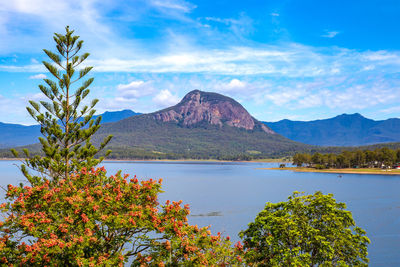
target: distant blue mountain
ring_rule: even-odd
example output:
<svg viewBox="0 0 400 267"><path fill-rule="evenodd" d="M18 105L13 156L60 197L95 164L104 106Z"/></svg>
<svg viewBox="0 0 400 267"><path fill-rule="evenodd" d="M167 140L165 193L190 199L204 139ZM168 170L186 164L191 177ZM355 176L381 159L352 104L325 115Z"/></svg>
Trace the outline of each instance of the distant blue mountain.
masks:
<svg viewBox="0 0 400 267"><path fill-rule="evenodd" d="M0 148L5 148L30 144L38 142L38 137L41 136L40 129L39 125L26 126L17 124L13 124L3 123L0 122Z"/></svg>
<svg viewBox="0 0 400 267"><path fill-rule="evenodd" d="M17 124L13 124L3 123L0 122L0 148L4 148L27 145L39 142L38 141L38 137L42 136L40 132L40 126L38 125L26 126ZM141 113L137 113L131 110L124 110L120 111L114 111L110 112L108 111L102 114L93 116L93 118L97 118L98 116L102 116L102 123L107 123L114 122L133 116L142 114Z"/></svg>
<svg viewBox="0 0 400 267"><path fill-rule="evenodd" d="M364 117L356 112L355 114L344 114L328 119L309 121L292 121L287 119L276 122L263 122L274 131L294 141L312 145L327 146L357 146L374 144L392 142L400 142L400 119L395 118L377 121ZM0 148L6 148L31 144L36 143L40 135L40 128L38 125L28 126L4 123L0 123ZM102 114L102 123L110 123L119 121L123 119L142 114L129 110L106 112Z"/></svg>
<svg viewBox="0 0 400 267"><path fill-rule="evenodd" d="M400 119L395 118L377 121L363 117L358 113L353 114L344 114L328 119L309 121L292 121L287 119L276 122L263 122L274 131L292 140L312 145L329 146L356 146L392 142L400 142Z"/></svg>
<svg viewBox="0 0 400 267"><path fill-rule="evenodd" d="M93 116L93 118L97 118L98 116L102 116L102 123L106 123L115 122L132 116L139 115L142 113L137 113L131 110L125 109L126 110L116 111L107 111L102 114Z"/></svg>

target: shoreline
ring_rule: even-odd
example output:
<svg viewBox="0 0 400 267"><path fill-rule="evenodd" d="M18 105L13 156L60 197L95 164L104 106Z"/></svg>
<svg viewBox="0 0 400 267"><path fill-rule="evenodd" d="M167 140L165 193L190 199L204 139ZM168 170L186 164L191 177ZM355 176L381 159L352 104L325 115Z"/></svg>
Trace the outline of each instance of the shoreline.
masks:
<svg viewBox="0 0 400 267"><path fill-rule="evenodd" d="M103 162L162 162L166 161L187 162L248 162L261 163L265 162L266 163L285 163L287 164L292 162L288 162L281 160L283 159L259 159L247 161L238 161L210 159L104 159ZM26 158L0 158L0 161L18 161L23 160Z"/></svg>
<svg viewBox="0 0 400 267"><path fill-rule="evenodd" d="M286 170L296 172L308 172L327 173L348 174L360 174L381 175L400 175L400 170L396 169L395 170L391 169L392 170L372 169L352 169L354 168L348 169L323 169L321 170L301 167L287 167L283 168L258 168L256 169L263 170Z"/></svg>
<svg viewBox="0 0 400 267"><path fill-rule="evenodd" d="M252 160L246 161L236 160L238 161L231 160L227 160L207 159L105 159L104 162L107 161L111 161L119 162L123 161L136 162L161 162L166 161L187 162L236 162L246 162L261 163L265 162L266 163L291 163L289 162L285 162L279 159L268 159Z"/></svg>

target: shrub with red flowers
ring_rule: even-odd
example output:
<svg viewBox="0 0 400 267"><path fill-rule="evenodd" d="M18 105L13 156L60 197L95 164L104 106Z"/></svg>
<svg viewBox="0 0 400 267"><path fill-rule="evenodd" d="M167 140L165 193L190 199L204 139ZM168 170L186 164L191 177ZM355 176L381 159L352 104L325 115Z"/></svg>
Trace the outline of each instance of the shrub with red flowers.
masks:
<svg viewBox="0 0 400 267"><path fill-rule="evenodd" d="M161 266L170 264L219 265L228 264L233 265L240 264L241 259L229 241L219 235L213 236L207 227L201 228L188 224L187 219L189 208L186 204L183 208L180 202L167 202L163 205L158 204L158 195L161 191L161 181L149 180L140 181L135 177L123 176L120 172L108 177L104 168L87 170L83 168L80 173L71 174L68 180L61 179L56 183L47 180L36 186L8 186L7 195L8 202L0 206L7 216L0 224L0 260L1 264L18 265L25 264L57 266L69 266L122 265L128 261L138 265L152 265L157 264Z"/></svg>
<svg viewBox="0 0 400 267"><path fill-rule="evenodd" d="M31 116L40 124L43 137L39 138L42 147L40 155L31 155L27 149L23 150L25 158L20 168L26 179L25 185L14 186L10 184L6 191L6 203L0 205L0 265L69 266L119 266L129 263L142 266L153 265L239 265L242 259L237 255L237 250L231 247L230 242L219 235L213 237L207 228L200 228L188 224L187 219L189 212L188 206L182 207L181 202L168 202L163 205L158 204L158 195L161 191L161 181L148 180L140 181L135 177L118 173L107 177L105 168L94 168L104 159L94 157L112 139L109 135L97 148L91 144L90 139L100 126L101 117L92 120L97 99L92 100L90 104L79 109L81 102L88 94L93 78L84 81L73 91L73 86L90 72L92 67L78 67L90 54L78 55L83 43L67 26L65 35L55 33L54 38L58 53L44 50L53 63L42 62L56 80L44 79L45 85L39 85L40 90L49 101L31 102L27 109ZM32 175L28 169L34 170L39 175ZM14 156L18 157L19 151L13 150Z"/></svg>

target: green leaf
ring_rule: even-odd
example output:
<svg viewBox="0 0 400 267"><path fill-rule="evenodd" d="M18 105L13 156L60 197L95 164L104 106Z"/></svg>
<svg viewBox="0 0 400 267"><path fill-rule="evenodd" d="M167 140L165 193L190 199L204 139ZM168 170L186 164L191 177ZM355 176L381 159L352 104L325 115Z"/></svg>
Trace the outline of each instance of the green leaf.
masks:
<svg viewBox="0 0 400 267"><path fill-rule="evenodd" d="M9 150L11 151L14 156L14 157L18 158L19 154L18 151L17 151L14 149Z"/></svg>

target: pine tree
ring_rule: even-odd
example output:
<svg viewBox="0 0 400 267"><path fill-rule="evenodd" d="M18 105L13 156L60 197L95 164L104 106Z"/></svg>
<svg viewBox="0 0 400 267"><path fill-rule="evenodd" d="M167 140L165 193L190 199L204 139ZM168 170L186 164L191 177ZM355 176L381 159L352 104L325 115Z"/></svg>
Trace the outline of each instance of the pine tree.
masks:
<svg viewBox="0 0 400 267"><path fill-rule="evenodd" d="M65 35L55 33L53 38L56 43L57 53L44 49L47 56L51 59L51 63L43 61L44 65L55 79L44 79L45 85L39 85L39 88L49 101L29 102L31 106L26 108L29 113L41 126L41 132L44 136L39 138L42 148L42 155L31 155L27 148L23 150L26 158L21 166L21 170L31 184L36 184L44 179L56 181L61 178L68 179L70 174L84 167L90 168L100 163L105 157L93 158L97 153L105 147L113 136L106 137L97 149L91 142L91 136L99 129L101 120L100 115L94 121L93 117L98 99L93 99L89 105L85 105L81 108L82 101L87 97L90 91L89 87L95 78L90 78L83 81L84 77L91 71L93 67L83 67L83 62L88 58L89 53L78 54L82 48L83 42L67 25ZM40 173L41 177L29 173L28 168ZM18 151L12 150L14 156L18 157ZM107 151L106 156L111 152Z"/></svg>

